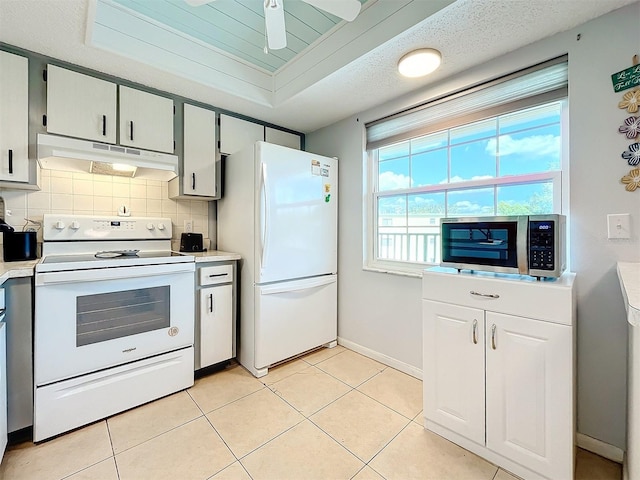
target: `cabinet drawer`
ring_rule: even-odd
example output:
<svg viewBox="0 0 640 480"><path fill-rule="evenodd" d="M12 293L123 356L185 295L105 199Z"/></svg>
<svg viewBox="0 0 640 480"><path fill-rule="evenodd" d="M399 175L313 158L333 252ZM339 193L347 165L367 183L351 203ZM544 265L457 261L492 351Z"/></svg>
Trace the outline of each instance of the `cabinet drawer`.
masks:
<svg viewBox="0 0 640 480"><path fill-rule="evenodd" d="M422 299L432 300L485 310L562 324L571 325L574 318L573 279L575 275L568 272L555 281L537 281L533 278L490 274L476 274L457 273L453 270L448 271L425 271L423 275L422 290Z"/></svg>
<svg viewBox="0 0 640 480"><path fill-rule="evenodd" d="M220 265L205 267L201 267L199 270L199 282L200 286L228 283L233 281L233 265L228 264L226 265Z"/></svg>

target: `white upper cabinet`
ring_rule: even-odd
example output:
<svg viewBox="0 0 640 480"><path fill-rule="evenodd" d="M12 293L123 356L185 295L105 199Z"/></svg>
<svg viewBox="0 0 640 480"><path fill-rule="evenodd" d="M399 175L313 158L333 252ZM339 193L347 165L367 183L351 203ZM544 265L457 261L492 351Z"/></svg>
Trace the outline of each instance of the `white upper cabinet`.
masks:
<svg viewBox="0 0 640 480"><path fill-rule="evenodd" d="M174 149L173 124L173 101L174 100L124 86L119 86L119 96L120 118L119 122L120 138L118 142L122 145L169 153L173 153Z"/></svg>
<svg viewBox="0 0 640 480"><path fill-rule="evenodd" d="M214 111L201 108L192 105L184 104L184 128L183 177L183 194L210 197L216 197L216 135L215 130L216 116Z"/></svg>
<svg viewBox="0 0 640 480"><path fill-rule="evenodd" d="M230 155L256 142L265 140L264 126L252 122L227 115L220 114L220 153Z"/></svg>
<svg viewBox="0 0 640 480"><path fill-rule="evenodd" d="M301 148L301 139L300 135L294 134L280 130L269 127L265 127L265 141L271 143L288 147L300 150Z"/></svg>
<svg viewBox="0 0 640 480"><path fill-rule="evenodd" d="M47 132L52 133L108 143L116 143L116 110L117 86L113 83L51 65L47 66Z"/></svg>
<svg viewBox="0 0 640 480"><path fill-rule="evenodd" d="M28 58L1 51L0 56L0 180L19 182L29 182L28 142Z"/></svg>

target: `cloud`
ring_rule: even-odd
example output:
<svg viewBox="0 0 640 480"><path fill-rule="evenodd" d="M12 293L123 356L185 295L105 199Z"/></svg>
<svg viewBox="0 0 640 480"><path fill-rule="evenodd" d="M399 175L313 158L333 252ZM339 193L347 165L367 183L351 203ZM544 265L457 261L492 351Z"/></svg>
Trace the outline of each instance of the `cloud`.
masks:
<svg viewBox="0 0 640 480"><path fill-rule="evenodd" d="M398 174L391 172L387 171L380 174L379 179L379 191L394 190L408 188L410 187L410 177L406 176L403 174Z"/></svg>
<svg viewBox="0 0 640 480"><path fill-rule="evenodd" d="M560 136L550 135L533 135L519 139L515 139L509 135L504 135L499 138L499 156L505 156L513 154L559 157L561 149L561 140ZM485 150L489 154L494 155L496 151L496 139L492 138L488 140Z"/></svg>
<svg viewBox="0 0 640 480"><path fill-rule="evenodd" d="M493 206L483 206L479 204L468 201L458 201L460 202L455 202L450 210L456 213L469 213L476 214L480 213L485 214L493 214Z"/></svg>

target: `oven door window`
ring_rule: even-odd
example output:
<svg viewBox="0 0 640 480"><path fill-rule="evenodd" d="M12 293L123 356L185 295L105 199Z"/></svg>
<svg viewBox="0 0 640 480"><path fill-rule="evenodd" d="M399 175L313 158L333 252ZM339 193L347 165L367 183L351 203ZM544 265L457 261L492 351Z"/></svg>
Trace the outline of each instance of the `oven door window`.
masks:
<svg viewBox="0 0 640 480"><path fill-rule="evenodd" d="M165 286L79 296L76 300L76 347L83 346L170 327L170 286Z"/></svg>
<svg viewBox="0 0 640 480"><path fill-rule="evenodd" d="M444 262L450 262L508 267L517 267L517 248L516 244L517 230L517 222L474 222L470 223L454 223L442 225L442 254Z"/></svg>

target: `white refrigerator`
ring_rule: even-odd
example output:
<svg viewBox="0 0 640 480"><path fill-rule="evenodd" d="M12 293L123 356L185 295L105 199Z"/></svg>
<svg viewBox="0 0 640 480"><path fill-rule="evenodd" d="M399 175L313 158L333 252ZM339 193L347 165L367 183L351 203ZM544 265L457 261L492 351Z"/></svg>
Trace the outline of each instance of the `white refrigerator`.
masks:
<svg viewBox="0 0 640 480"><path fill-rule="evenodd" d="M240 287L238 361L256 377L265 376L271 365L319 346L334 346L337 338L337 227L338 175L337 160L265 142L259 142L226 158L224 168L224 187L222 199L217 202L217 249L240 253Z"/></svg>

